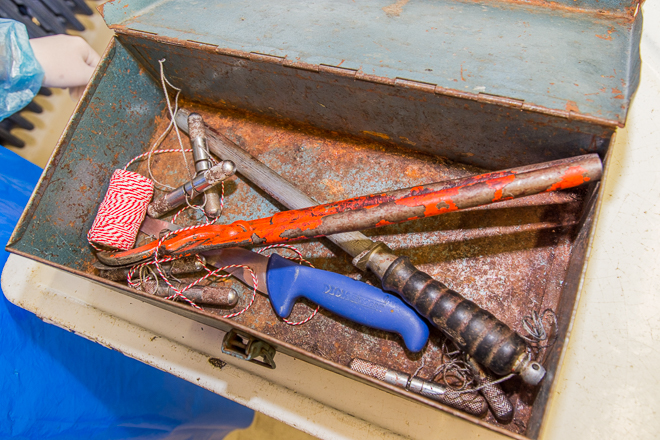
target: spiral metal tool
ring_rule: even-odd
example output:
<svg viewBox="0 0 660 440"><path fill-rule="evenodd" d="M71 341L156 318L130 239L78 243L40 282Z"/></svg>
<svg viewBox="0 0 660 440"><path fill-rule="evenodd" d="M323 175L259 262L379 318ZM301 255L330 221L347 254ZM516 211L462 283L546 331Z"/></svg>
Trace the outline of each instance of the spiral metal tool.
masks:
<svg viewBox="0 0 660 440"><path fill-rule="evenodd" d="M431 399L476 416L484 416L488 410L488 406L485 399L477 391L455 391L439 383L428 381L361 359L353 359L350 364L351 369L363 374L380 380L392 385L400 387L417 394L422 395Z"/></svg>

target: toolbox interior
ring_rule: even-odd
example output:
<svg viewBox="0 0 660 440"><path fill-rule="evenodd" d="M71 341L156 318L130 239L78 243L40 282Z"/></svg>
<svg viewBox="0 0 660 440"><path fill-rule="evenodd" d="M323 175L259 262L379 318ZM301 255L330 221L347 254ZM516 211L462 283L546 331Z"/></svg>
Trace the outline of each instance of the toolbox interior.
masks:
<svg viewBox="0 0 660 440"><path fill-rule="evenodd" d="M290 326L276 317L266 297L259 295L249 312L230 320L219 318L228 311L207 307L200 313L183 304L162 300L98 277L86 237L114 169L147 150L169 123L158 72L158 60L165 59L165 73L171 82L182 89L182 107L200 112L209 126L222 133L321 203L507 168L595 152L605 159L613 128L430 92L422 87L403 87L351 78L338 71L283 66L268 59L250 59L217 51L214 47L187 42L179 44L126 31L113 42L47 168L8 249L89 278L140 299L224 330L234 327L274 345L283 352L496 429L533 438L537 437L576 303L598 195L598 184L558 193L550 193L368 231L364 234L388 244L397 254L409 256L416 266L486 309L523 335L522 318L551 308L558 317L557 342L541 354L548 375L537 388L527 387L517 377L502 384L516 407L515 420L500 426L491 415L479 420L425 398L355 374L346 366L356 356L412 375L425 357L419 377L432 378L444 337L435 329L423 354L406 352L398 336L356 325L324 311L304 325ZM239 175L225 184L225 208L221 223L265 217L285 209ZM297 245L314 266L380 285L374 276L358 272L351 264L350 257L326 240L308 240ZM180 154L155 156L152 167L159 180L174 185L184 183ZM305 303L295 306L292 319L306 317L313 309ZM251 291L237 281L230 281L245 299ZM179 148L175 137L170 135L160 148ZM183 215L181 223L196 221L191 215ZM146 174L144 162L133 170Z"/></svg>

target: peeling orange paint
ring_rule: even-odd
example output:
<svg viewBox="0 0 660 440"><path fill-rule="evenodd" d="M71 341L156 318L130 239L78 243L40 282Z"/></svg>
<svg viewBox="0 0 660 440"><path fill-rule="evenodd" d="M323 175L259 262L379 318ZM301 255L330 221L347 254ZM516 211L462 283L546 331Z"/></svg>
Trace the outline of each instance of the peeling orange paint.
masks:
<svg viewBox="0 0 660 440"><path fill-rule="evenodd" d="M579 112L579 109L577 103L574 101L569 100L569 101L566 102L565 109L568 111Z"/></svg>
<svg viewBox="0 0 660 440"><path fill-rule="evenodd" d="M513 175L505 176L495 179L486 181L486 183L490 188L495 189L494 196L492 200L494 202L502 200L503 191L504 187L514 181L516 177L512 174Z"/></svg>
<svg viewBox="0 0 660 440"><path fill-rule="evenodd" d="M583 175L587 172L584 168L579 166L575 166L568 169L561 180L548 188L545 192L548 192L566 189L578 186L591 180Z"/></svg>

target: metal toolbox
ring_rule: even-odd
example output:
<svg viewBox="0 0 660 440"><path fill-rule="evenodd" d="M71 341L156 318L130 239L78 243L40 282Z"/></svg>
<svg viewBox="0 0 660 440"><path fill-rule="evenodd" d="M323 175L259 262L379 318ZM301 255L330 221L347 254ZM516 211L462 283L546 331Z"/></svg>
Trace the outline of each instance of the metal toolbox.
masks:
<svg viewBox="0 0 660 440"><path fill-rule="evenodd" d="M560 193L546 194L367 231L437 279L488 310L521 334L523 317L552 308L557 316L556 342L541 354L548 375L538 387L527 387L517 378L503 384L517 409L512 423L500 426L491 415L481 420L405 390L354 373L347 364L358 357L411 374L425 362L418 375L431 378L438 365L443 337L435 330L423 355L407 352L398 337L354 324L324 311L302 326L289 326L276 317L267 298L259 297L247 313L232 319L219 318L225 311L210 308L200 311L137 291L99 276L86 237L113 171L148 149L169 123L157 62L164 59L167 78L182 90L182 107L200 112L210 126L230 138L321 203L335 200L589 153L598 153L607 165L608 150L617 127L621 127L638 81L641 16L637 2L584 0L546 3L500 1L382 2L199 2L116 0L101 6L106 21L116 34L62 138L8 246L8 250L80 275L130 296L225 331L231 330L311 363L451 413L512 437L537 438L573 319L600 194L598 183ZM227 184L223 223L260 218L285 209L240 175ZM325 240L307 240L298 246L315 266L379 285L373 275L358 272L345 254ZM162 155L152 165L161 180L173 184L182 183L183 168L179 157ZM294 317L305 317L312 309L303 302L294 308ZM240 282L233 283L243 298L251 293ZM172 135L163 142L162 148L178 148Z"/></svg>

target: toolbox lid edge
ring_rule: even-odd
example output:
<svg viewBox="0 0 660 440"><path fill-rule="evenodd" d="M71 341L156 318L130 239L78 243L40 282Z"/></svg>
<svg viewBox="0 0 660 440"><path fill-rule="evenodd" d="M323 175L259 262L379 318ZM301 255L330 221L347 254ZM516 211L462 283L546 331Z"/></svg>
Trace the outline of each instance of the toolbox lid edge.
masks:
<svg viewBox="0 0 660 440"><path fill-rule="evenodd" d="M288 62L339 67L362 75L423 83L469 95L497 96L526 103L526 110L550 109L562 117L575 116L607 121L612 125L623 126L632 97L639 81L639 42L641 34L641 14L628 18L562 10L507 2L416 2L403 5L397 15L389 10L389 2L384 0L354 3L334 2L309 3L297 1L271 3L264 0L252 0L248 2L174 2L166 0L117 0L103 5L104 18L110 27L125 28L186 42L204 43L226 49L275 57Z"/></svg>

